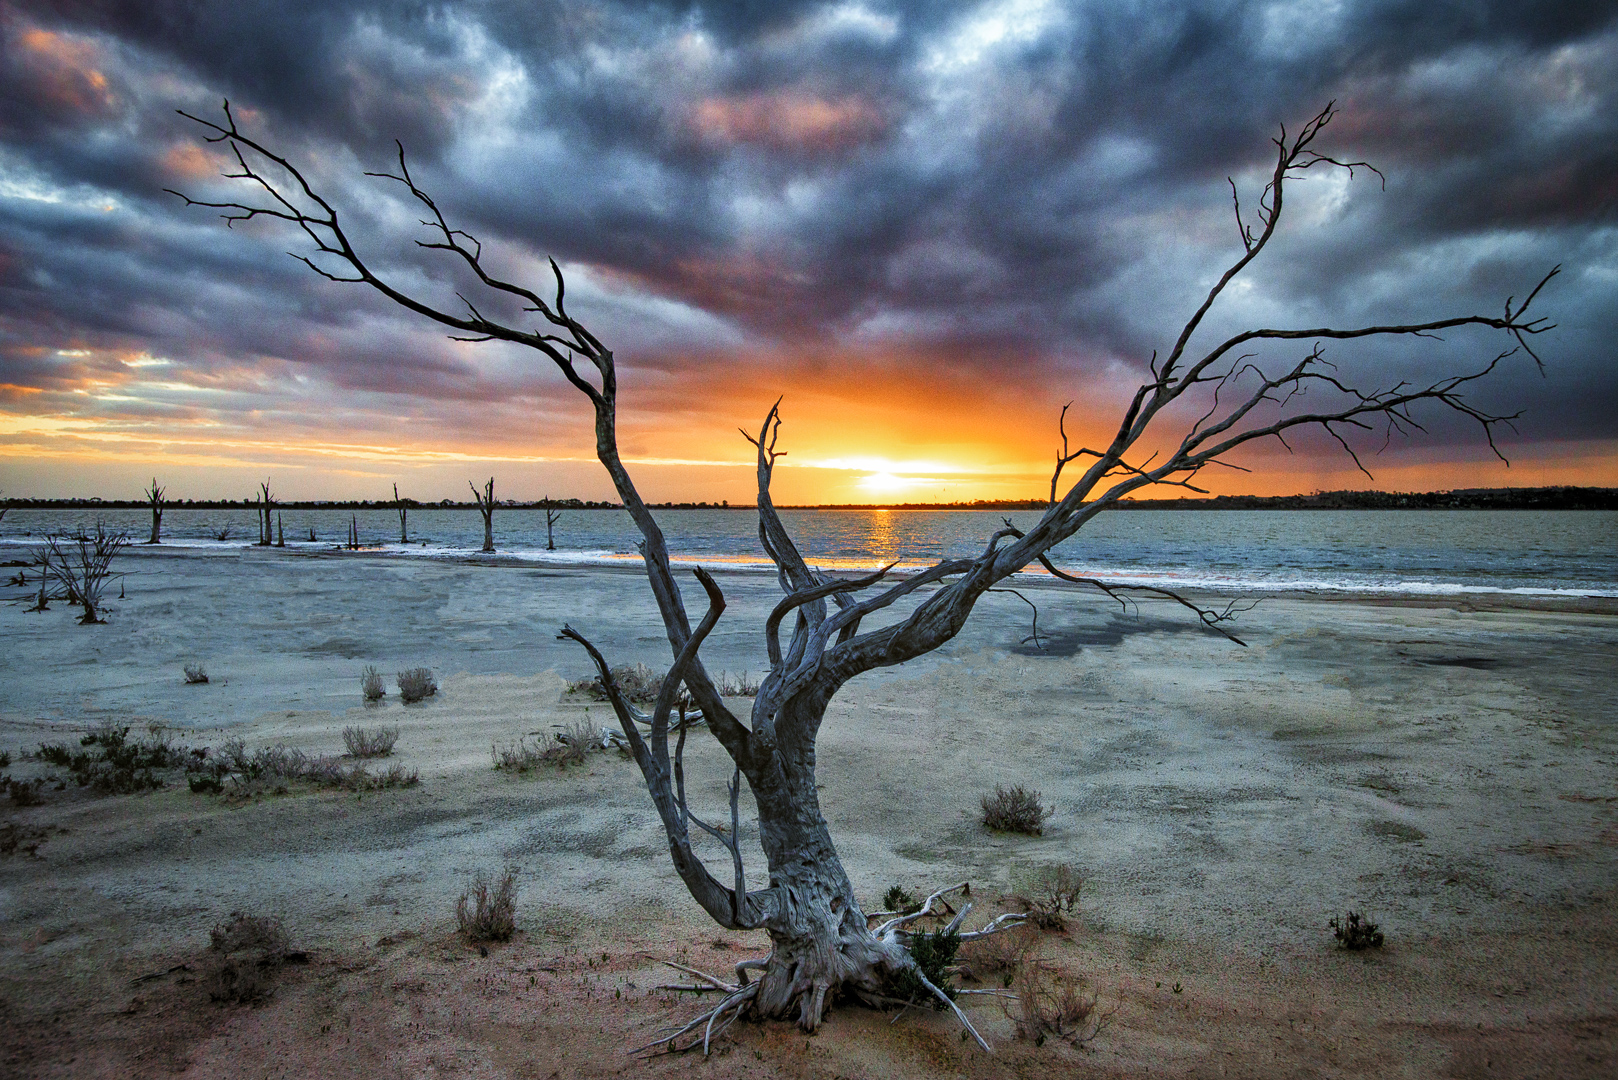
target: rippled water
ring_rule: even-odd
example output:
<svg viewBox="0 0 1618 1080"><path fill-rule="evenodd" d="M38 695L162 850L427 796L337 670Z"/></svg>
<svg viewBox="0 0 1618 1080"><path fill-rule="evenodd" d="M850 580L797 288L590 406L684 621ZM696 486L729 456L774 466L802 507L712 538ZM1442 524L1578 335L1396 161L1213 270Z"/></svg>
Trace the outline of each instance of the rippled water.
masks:
<svg viewBox="0 0 1618 1080"><path fill-rule="evenodd" d="M1065 569L1118 579L1250 590L1300 589L1420 594L1477 591L1618 595L1618 513L1587 511L1132 511L1104 514L1059 548L1054 557ZM783 510L783 518L811 563L827 567L872 567L895 561L907 567L979 552L1004 515L1023 528L1039 520L1032 512ZM527 560L598 564L634 561L637 533L622 511L567 511L556 528L556 551L546 551L543 511L496 510L495 535L501 555ZM757 543L755 515L746 510L688 510L657 512L676 561L769 569ZM482 541L482 518L473 510L411 510L409 545L401 544L394 510L357 512L361 542L400 557L460 558L476 552ZM0 524L0 548L27 546L47 532L92 526L97 519L140 540L150 532L146 511L12 511ZM250 544L258 536L253 512L167 509L163 535L166 544L213 548ZM346 537L351 511L287 510L282 512L288 547L330 547Z"/></svg>

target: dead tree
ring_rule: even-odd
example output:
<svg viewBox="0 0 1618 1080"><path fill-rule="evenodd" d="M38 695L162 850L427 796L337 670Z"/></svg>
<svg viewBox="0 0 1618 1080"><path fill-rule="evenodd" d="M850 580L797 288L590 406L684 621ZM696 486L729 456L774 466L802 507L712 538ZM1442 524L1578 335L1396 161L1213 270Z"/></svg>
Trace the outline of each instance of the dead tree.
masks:
<svg viewBox="0 0 1618 1080"><path fill-rule="evenodd" d="M555 551L553 526L561 519L561 512L553 509L548 496L544 501L544 508L547 532L547 550Z"/></svg>
<svg viewBox="0 0 1618 1080"><path fill-rule="evenodd" d="M495 505L493 496L494 480L492 476L487 483L484 491L480 493L474 484L469 484L484 522L484 537L481 553L492 553L496 551L492 533L492 517Z"/></svg>
<svg viewBox="0 0 1618 1080"><path fill-rule="evenodd" d="M1538 362L1529 340L1550 326L1526 313L1553 270L1520 303L1507 299L1502 315L1464 314L1413 324L1250 330L1193 350L1192 338L1226 289L1267 247L1281 218L1286 184L1312 168L1370 168L1322 154L1313 145L1334 114L1329 105L1292 136L1282 129L1271 174L1251 212L1235 205L1242 250L1201 301L1166 354L1153 355L1109 442L1095 448L1062 446L1053 470L1050 505L1035 526L994 530L975 556L945 560L898 580L886 568L858 579L831 579L810 568L772 504L770 489L780 427L779 402L768 410L755 435L759 536L785 594L764 625L770 668L745 719L731 713L701 660L701 646L726 609L721 588L705 570L694 571L707 607L694 622L670 564L667 543L621 460L616 433L618 382L612 350L566 310L563 275L553 260L550 296L495 276L482 262L479 241L450 225L431 197L413 182L401 147L395 173L380 173L416 199L430 234L419 245L448 254L493 294L516 299L538 319L534 329L488 317L467 299L464 312L436 306L379 277L353 245L333 209L296 168L239 130L227 106L222 124L197 120L236 156L239 177L257 186L257 203L186 203L220 209L228 223L271 217L301 228L315 250L298 258L328 280L361 283L470 341L500 340L531 348L549 360L594 409L596 453L642 538L640 551L672 653L672 665L649 716L641 713L620 693L606 657L579 631L565 626L561 635L582 645L596 667L667 834L674 867L697 903L724 928L766 930L773 946L767 958L740 964L723 1000L686 1030L708 1037L744 1012L795 1020L813 1030L838 994L876 1002L896 972L921 973L906 948L912 916L869 917L853 892L821 812L815 774L815 741L829 702L850 678L927 654L954 638L984 595L1022 569L1040 566L1058 579L1101 590L1116 600L1143 593L1179 601L1227 637L1230 611L1211 611L1173 593L1072 574L1053 564L1050 551L1129 494L1163 484L1197 491L1197 474L1243 447L1313 428L1334 437L1358 464L1348 436L1381 424L1392 434L1418 427L1417 406L1451 410L1478 423L1491 448L1495 426L1513 419L1473 406L1464 393L1518 349ZM1507 348L1467 371L1435 380L1369 388L1326 363L1325 343L1397 337L1413 341L1466 326L1505 335ZM688 807L681 759L687 730L681 689L733 762L729 829L701 820ZM752 794L769 881L751 885L736 828L742 787ZM712 872L692 846L693 826L725 847L730 865ZM1292 353L1280 366L1256 356L1266 344Z"/></svg>
<svg viewBox="0 0 1618 1080"><path fill-rule="evenodd" d="M160 544L160 534L161 522L164 504L164 495L165 489L159 487L154 476L150 489L144 491L148 501L152 518L151 532L147 544L151 545Z"/></svg>
<svg viewBox="0 0 1618 1080"><path fill-rule="evenodd" d="M259 520L259 537L258 546L271 546L273 540L272 517L274 502L268 479L266 480L255 497Z"/></svg>
<svg viewBox="0 0 1618 1080"><path fill-rule="evenodd" d="M400 528L400 544L408 544L407 517L407 508L405 500L401 499L398 493L396 482L393 487Z"/></svg>
<svg viewBox="0 0 1618 1080"><path fill-rule="evenodd" d="M103 592L112 575L110 564L119 551L130 542L124 533L109 534L98 520L93 535L81 531L71 536L52 535L46 538L45 546L37 555L42 581L39 610L45 610L44 582L55 581L67 602L81 606L83 612L78 621L82 624L96 624L104 621L99 614Z"/></svg>

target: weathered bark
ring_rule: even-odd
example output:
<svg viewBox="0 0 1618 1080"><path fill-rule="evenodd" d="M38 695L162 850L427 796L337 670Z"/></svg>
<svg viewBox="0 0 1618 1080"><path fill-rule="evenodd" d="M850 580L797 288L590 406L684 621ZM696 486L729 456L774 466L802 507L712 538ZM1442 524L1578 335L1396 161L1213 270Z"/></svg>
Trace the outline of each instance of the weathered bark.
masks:
<svg viewBox="0 0 1618 1080"><path fill-rule="evenodd" d="M150 488L145 491L149 504L152 518L150 536L146 544L154 545L160 543L160 536L161 522L164 504L164 489L159 487L155 476Z"/></svg>
<svg viewBox="0 0 1618 1080"><path fill-rule="evenodd" d="M828 703L849 678L931 652L957 635L982 595L1035 562L1060 579L1095 587L1118 599L1134 587L1062 572L1047 553L1125 495L1155 484L1190 488L1199 471L1251 441L1278 439L1298 426L1324 429L1359 463L1344 435L1380 422L1399 432L1417 425L1409 409L1426 402L1478 421L1491 447L1493 426L1512 418L1484 412L1462 399L1461 391L1493 370L1514 348L1478 369L1428 384L1399 383L1389 390L1361 389L1324 363L1321 342L1392 336L1419 339L1449 328L1475 327L1504 333L1537 362L1528 338L1550 327L1525 313L1554 270L1518 305L1508 299L1503 316L1472 314L1414 324L1297 330L1261 329L1237 333L1193 360L1186 352L1204 317L1226 288L1266 247L1280 218L1286 181L1317 165L1355 170L1365 164L1331 159L1311 147L1334 113L1330 104L1292 137L1280 134L1274 168L1251 224L1236 207L1243 252L1210 290L1164 358L1154 354L1110 445L1070 450L1062 427L1047 512L1027 531L1008 525L992 534L977 557L949 560L889 583L888 568L856 581L829 580L806 565L769 498L780 422L777 401L755 439L760 543L776 567L784 596L765 624L770 666L745 724L730 712L703 666L699 648L724 611L724 597L710 574L695 572L710 605L693 629L660 530L621 460L616 435L617 378L613 352L565 310L565 281L554 260L552 297L489 274L477 239L450 226L430 196L414 184L400 148L396 180L424 210L432 238L421 246L449 253L492 292L521 302L543 329L522 329L487 318L468 300L462 316L417 299L377 276L353 247L334 210L291 164L240 132L226 105L224 125L198 120L235 153L243 177L271 195L265 204L186 202L222 209L228 222L268 217L295 224L343 274L296 256L329 280L360 283L453 331L457 340L500 340L531 348L548 358L593 407L597 456L640 534L643 562L674 659L651 715L640 714L618 691L605 658L582 634L564 627L563 636L581 643L597 667L624 736L665 829L674 866L694 899L723 927L765 929L773 944L759 983L737 988L707 1018L709 1023L745 1009L814 1027L838 991L875 995L897 970L918 971L905 949L905 918L871 929L838 858L815 792L815 743ZM688 727L682 689L734 763L728 830L701 821L687 804L682 757ZM740 789L744 780L754 799L769 881L749 890L738 834ZM1178 445L1135 465L1141 447L1162 443L1163 415L1193 394L1201 417L1177 435ZM1314 341L1304 357L1269 375L1243 349L1267 342ZM730 854L729 882L715 878L691 845L692 825L718 842ZM1223 633L1233 610L1209 611L1166 590L1148 590L1191 607L1205 625ZM249 153L285 169L296 185L283 191L248 162ZM861 633L862 619L902 603L913 605L891 624ZM485 551L492 551L493 478L483 494L472 488L485 517ZM1094 463L1062 493L1063 467L1086 458Z"/></svg>
<svg viewBox="0 0 1618 1080"><path fill-rule="evenodd" d="M493 498L494 478L491 476L483 492L479 492L475 485L469 484L484 522L484 538L481 550L484 553L494 553L496 549L494 543L492 531L492 518L495 503Z"/></svg>

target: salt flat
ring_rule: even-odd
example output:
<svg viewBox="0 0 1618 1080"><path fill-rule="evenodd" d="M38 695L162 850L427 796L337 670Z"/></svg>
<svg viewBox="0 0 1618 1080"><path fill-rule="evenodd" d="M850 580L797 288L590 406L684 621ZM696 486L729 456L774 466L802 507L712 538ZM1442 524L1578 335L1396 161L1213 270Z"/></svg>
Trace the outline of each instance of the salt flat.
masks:
<svg viewBox="0 0 1618 1080"><path fill-rule="evenodd" d="M989 596L961 638L921 662L855 679L830 710L818 754L822 803L853 881L872 907L893 883L914 891L967 879L987 910L1039 866L1070 862L1085 875L1081 927L1043 944L1050 962L1088 979L1115 1015L1086 1049L1023 1044L993 1004L974 1011L1000 1051L983 1057L932 1016L888 1019L846 1007L811 1041L778 1024L741 1028L713 1068L727 1076L766 1066L801 1075L1002 1075L1051 1067L1113 1075L1610 1075L1618 1060L1618 602L1470 598L1398 603L1294 596L1267 599L1236 624L1246 649L1203 631L1172 605L1124 611L1109 599L1031 582L1040 638L1017 596ZM589 673L582 651L554 635L564 622L589 635L613 661L667 666L668 649L643 579L637 572L249 549L219 553L137 548L107 626L78 627L65 604L41 615L0 607L0 749L19 753L105 722L167 725L178 742L216 746L229 736L339 754L344 725L399 725L398 761L421 772L419 787L362 795L296 790L236 804L182 790L106 798L68 789L4 819L46 837L35 852L0 857L0 971L9 1072L19 1075L262 1075L274 1065L293 1075L539 1075L647 1070L621 1052L695 1005L656 991L656 960L677 956L721 972L764 938L718 932L684 894L633 764L606 753L569 772L495 773L489 748L584 718L609 726L608 709L563 695L564 680ZM190 977L212 925L238 909L279 915L312 957L257 1009L211 1006ZM453 903L474 872L520 866L519 939L482 957L454 939ZM703 653L712 670L762 671L764 617L779 595L769 574L722 574L730 608ZM1037 788L1056 809L1041 838L988 833L977 800L997 783ZM434 668L442 691L420 705L362 705L358 677L363 665ZM1380 952L1336 952L1325 920L1350 908L1369 913L1389 937ZM718 813L729 771L717 747L699 737L688 754L699 803ZM211 683L186 686L184 663L203 662ZM52 774L42 763L14 761L13 775ZM653 1071L697 1068L665 1058Z"/></svg>

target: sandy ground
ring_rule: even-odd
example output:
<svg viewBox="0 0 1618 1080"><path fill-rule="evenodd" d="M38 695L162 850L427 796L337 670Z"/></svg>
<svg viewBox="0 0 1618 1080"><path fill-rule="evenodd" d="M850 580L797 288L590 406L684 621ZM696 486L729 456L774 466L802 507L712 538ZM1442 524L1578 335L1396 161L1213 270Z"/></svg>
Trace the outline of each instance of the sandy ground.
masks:
<svg viewBox="0 0 1618 1080"><path fill-rule="evenodd" d="M65 606L40 615L0 606L0 742L16 777L59 773L21 754L103 722L170 725L178 742L217 746L227 735L337 754L344 725L399 725L397 759L422 774L418 788L364 795L298 790L235 804L182 789L104 799L70 788L37 807L0 809L0 825L32 840L0 862L0 1076L546 1076L640 1074L839 1076L1613 1076L1618 1070L1618 611L1613 601L1392 603L1300 597L1269 599L1241 619L1245 650L1201 631L1167 607L1127 614L1103 599L1035 586L1043 649L1026 642L1029 609L1013 596L990 597L965 635L933 658L855 680L836 701L819 744L822 799L849 872L871 906L895 882L914 892L966 879L986 912L1040 866L1071 862L1085 877L1080 924L1039 944L1049 965L1086 980L1111 1020L1087 1046L1022 1041L996 1003L980 997L970 1011L997 1050L985 1056L939 1014L885 1015L843 1006L813 1038L783 1024L739 1025L711 1060L625 1055L700 1004L656 987L678 979L667 958L718 972L765 948L762 936L719 932L682 891L634 766L606 753L569 772L496 773L489 747L609 711L563 697L563 679L587 673L580 650L554 637L563 621L589 634L615 662L667 660L643 579L634 573L255 551L206 555L145 549L120 557L131 574L106 626L78 627ZM256 1006L211 1004L199 981L210 928L236 910L279 916L309 959L284 970L269 1001ZM517 938L482 955L456 938L453 905L474 873L521 867ZM767 575L722 576L731 607L705 654L712 669L761 670L763 615L778 597ZM1042 838L991 834L979 824L978 798L999 782L1037 788L1056 809ZM443 690L422 705L362 706L357 675L364 664L433 667ZM1367 912L1388 936L1384 949L1353 954L1334 949L1326 920L1350 908ZM718 811L728 773L716 748L700 741L691 757L698 801ZM184 685L185 662L205 663L210 684Z"/></svg>

